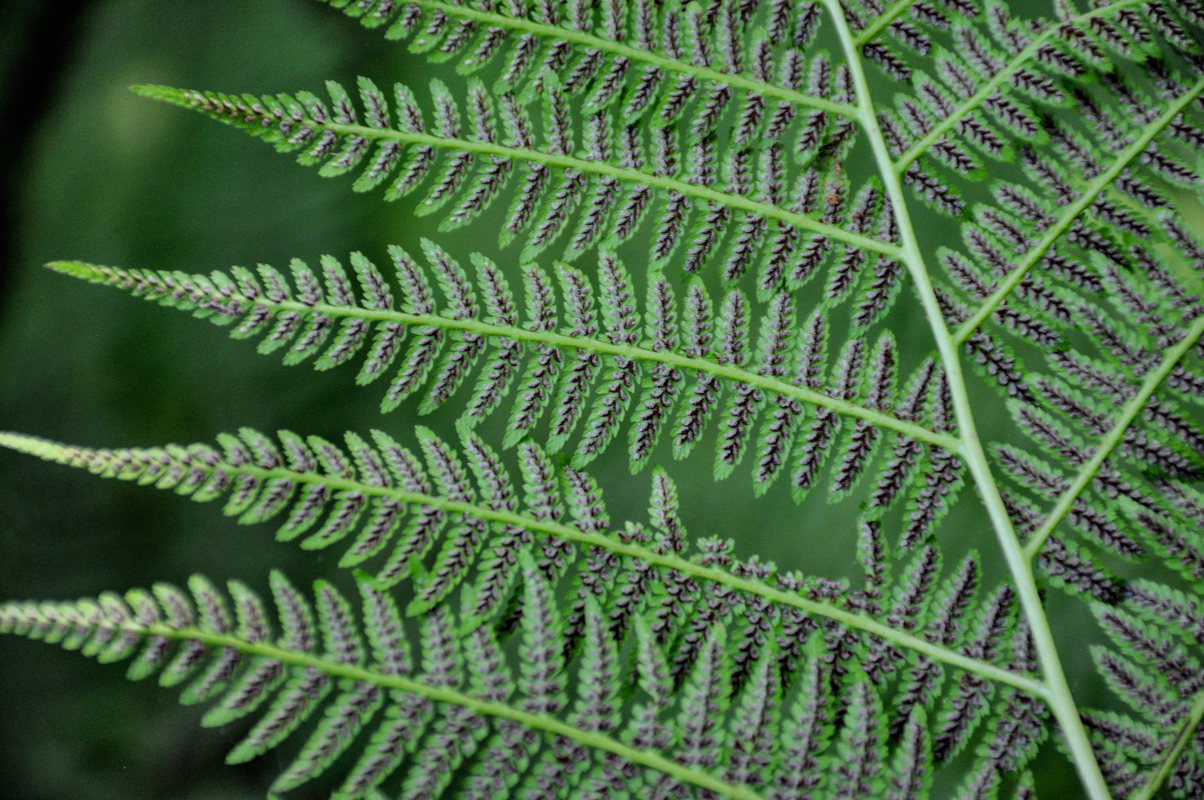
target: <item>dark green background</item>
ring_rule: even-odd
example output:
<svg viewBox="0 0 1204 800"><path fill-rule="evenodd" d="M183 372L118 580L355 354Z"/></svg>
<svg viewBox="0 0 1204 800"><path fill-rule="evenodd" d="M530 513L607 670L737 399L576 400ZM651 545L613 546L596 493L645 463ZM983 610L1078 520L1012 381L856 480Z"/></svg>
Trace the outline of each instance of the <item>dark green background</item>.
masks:
<svg viewBox="0 0 1204 800"><path fill-rule="evenodd" d="M245 424L271 431L284 426L329 436L381 422L373 393L349 391L349 374L285 368L208 324L51 273L39 265L58 257L124 265L204 271L234 263L286 263L290 257L373 248L406 236L404 216L281 159L259 144L204 119L136 97L126 90L132 83L153 82L233 90L319 89L325 78L395 72L402 51L313 3L249 0L191 3L137 0L56 4L10 0L0 5L0 74L6 133L3 291L0 295L0 427L78 443L115 446L203 440ZM198 710L179 707L172 692L125 681L121 666L104 667L53 647L6 638L0 642L0 791L4 798L228 798L260 796L278 765L270 758L236 769L220 765L238 730L200 731ZM308 556L272 542L270 528L240 529L211 508L3 452L0 468L0 598L73 597L164 580L182 582L194 571L263 588L270 565L280 565L301 581L330 566L332 556Z"/></svg>
<svg viewBox="0 0 1204 800"><path fill-rule="evenodd" d="M311 0L111 0L77 4L7 0L0 11L0 117L4 204L0 228L0 427L80 444L116 447L205 440L243 425L338 437L342 431L383 427L407 439L416 402L383 419L376 410L382 388L356 389L351 368L325 373L283 366L204 322L46 271L39 265L56 258L200 272L233 264L273 263L361 249L380 262L390 241L410 246L434 229L402 203L393 207L349 191L350 179L327 181L227 127L129 94L132 83L158 83L230 91L319 90L327 77L352 85L356 74L422 87L430 68ZM199 710L180 708L173 692L125 681L121 666L100 666L53 646L0 638L0 794L5 800L258 797L282 763L275 756L233 769L218 766L241 729L199 731ZM69 598L165 580L181 583L198 570L219 581L236 577L262 590L270 566L280 566L299 582L333 569L338 554L307 554L273 542L270 527L242 528L221 517L217 509L0 451L0 598ZM745 473L716 486L710 479L712 451L702 444L697 457L675 469L691 531L734 537L742 555L757 553L816 574L855 573L850 526L850 509L811 505L805 517L782 490L756 501ZM620 446L591 469L605 475L612 518L644 518L648 477L629 478ZM962 503L954 520L964 535L946 544L949 563L971 546L991 546L974 503ZM493 227L460 233L439 240L460 257L477 248L495 253ZM898 316L902 328L926 336L922 318ZM1069 604L1061 624L1082 621L1081 605ZM987 415L986 434L1007 423ZM434 426L448 431L445 413Z"/></svg>

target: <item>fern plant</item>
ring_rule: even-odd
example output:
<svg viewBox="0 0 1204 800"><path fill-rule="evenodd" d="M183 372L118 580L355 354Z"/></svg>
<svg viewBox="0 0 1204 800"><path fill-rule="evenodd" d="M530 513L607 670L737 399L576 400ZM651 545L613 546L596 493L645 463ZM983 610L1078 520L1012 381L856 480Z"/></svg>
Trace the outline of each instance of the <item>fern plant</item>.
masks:
<svg viewBox="0 0 1204 800"><path fill-rule="evenodd" d="M1204 423L1204 209L1204 4L1124 0L1015 16L1000 2L533 0L328 0L333 8L449 68L428 86L385 83L385 76L267 96L140 85L138 94L201 112L389 200L418 195L413 213L438 215L441 231L468 231L479 252L455 256L459 233L410 249L201 273L59 261L51 269L205 318L275 354L383 386L381 427L332 441L316 435L238 429L206 444L99 450L0 433L0 444L41 458L223 505L241 523L278 522L277 538L314 551L335 546L344 575L317 582L311 595L273 571L270 599L237 579L224 590L205 578L72 602L4 602L0 631L55 642L181 689L184 703L210 702L203 725L245 723L232 763L298 742L270 795L315 781L338 797L1036 797L1043 787L1033 761L1043 750L1070 761L1088 798L1204 797ZM849 529L821 532L846 548L856 576L817 574L800 543L789 564L774 565L726 529L687 534L673 477L677 460L713 460L715 480L792 496L802 527L830 503L849 510ZM594 461L607 450L624 451L632 472L647 475L650 501L603 497ZM994 536L989 551L964 552L974 533L953 508L981 508ZM1095 627L1077 631L1048 611L1054 594L1089 608ZM1111 689L1112 702L1088 709L1072 689L1096 679ZM455 441L404 418L417 413L457 418ZM1094 673L1067 674L1066 652L1088 646ZM990 442L979 437L979 423L1007 419ZM923 317L924 341L898 333Z"/></svg>

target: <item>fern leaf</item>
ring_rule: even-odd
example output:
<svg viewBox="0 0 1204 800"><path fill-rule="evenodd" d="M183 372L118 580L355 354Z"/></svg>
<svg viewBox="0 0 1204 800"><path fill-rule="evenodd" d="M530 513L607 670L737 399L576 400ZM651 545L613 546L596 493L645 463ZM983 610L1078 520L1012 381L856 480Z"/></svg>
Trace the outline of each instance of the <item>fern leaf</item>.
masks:
<svg viewBox="0 0 1204 800"><path fill-rule="evenodd" d="M776 671L776 653L769 648L755 666L751 677L743 691L728 738L731 743L731 766L726 774L727 778L738 783L753 785L764 785L769 783L768 769L778 755L776 751L777 745L773 734L778 728L780 699Z"/></svg>
<svg viewBox="0 0 1204 800"><path fill-rule="evenodd" d="M414 449L379 431L338 441L244 428L208 444L94 451L0 433L0 446L208 502L245 525L281 519L278 537L307 549L345 548L338 566L355 569L362 609L319 580L312 603L276 572L269 580L281 630L251 587L202 579L69 603L0 603L0 632L45 639L181 689L182 702L210 704L202 725L249 721L230 761L248 761L306 730L270 794L333 778L337 797L901 797L1031 798L1043 781L1028 770L1051 738L1070 756L1091 799L1204 794L1204 618L1194 593L1204 576L1203 304L1199 300L1204 247L1191 210L1204 142L1204 9L1199 2L1054 2L1045 22L997 3L836 0L801 2L327 0L327 4L446 69L426 87L329 81L324 92L252 96L141 86L136 92L232 125L359 191L407 198L445 234L495 218L508 264L474 252L465 262L429 239L413 254L393 246L387 272L362 255L194 275L56 261L51 268L207 318L285 362L328 370L361 359L356 383L386 380L381 409L433 414L462 405L454 446L419 425ZM685 459L713 436L716 481L746 469L757 496L788 491L810 520L819 496L857 512L844 542L854 578L779 567L721 528L691 540L661 453ZM628 515L586 469L622 440L633 472L652 467L648 522L611 523ZM1088 667L1063 656L1079 631L1052 615L1054 588L1089 606L1101 635L1087 642ZM1077 688L1100 678L1116 698L1108 708L1082 711ZM999 544L985 559L973 540L977 503ZM920 342L906 326L923 315L930 338ZM509 423L494 449L492 415Z"/></svg>
<svg viewBox="0 0 1204 800"><path fill-rule="evenodd" d="M823 363L823 341L812 338L818 315L799 341L791 337L792 302L779 294L773 315L760 326L760 365L749 363L749 301L738 291L729 292L714 319L704 290L695 283L683 302L681 343L666 329L667 296L653 293L643 313L635 304L630 277L616 257L603 253L597 291L580 272L564 265L559 270L567 321L564 334L555 329L554 295L546 276L535 266L528 267L528 318L541 321L533 330L516 327L498 315L512 316L509 286L488 260L475 258L484 291L478 294L457 262L427 241L429 272L398 247L391 251L405 299L395 311L377 307L391 294L387 281L363 255L352 255L363 299L350 303L352 288L340 266L337 296L298 286L295 293L281 277L267 297L256 289L239 295L230 289L206 295L201 278L56 261L54 268L85 279L123 288L137 295L226 324L249 318L265 325L272 318L289 319L289 334L271 334L280 344L319 317L328 331L336 321L359 321L375 334L358 381L375 379L401 351L402 336L411 338L399 372L388 387L382 409L391 410L407 395L426 388L421 413L446 405L478 369L477 388L463 418L472 421L500 405L503 386L525 356L529 362L510 416L512 441L538 424L554 380L557 386L548 447L554 452L574 437L576 466L583 466L609 446L619 425L629 417L640 381L660 382L675 374L696 373L697 386L677 414L675 451L683 457L706 428L709 410L720 396L729 395L716 469L725 475L738 463L765 394L784 404L819 405L827 429L839 414L853 416L950 449L950 436L891 414L883 386L859 402L859 376L835 376L828 387L813 371ZM340 337L321 358L336 350L341 361L351 357L349 340ZM829 450L811 448L806 470L817 470ZM309 343L288 350L299 355L289 363L314 356L320 348ZM632 451L635 466L645 462L652 442L645 441ZM762 463L755 476L765 487L778 470ZM643 323L663 329L648 342L638 339ZM652 425L651 410L647 399L633 417ZM436 283L447 301L440 309L432 283ZM593 383L601 365L610 363L599 385ZM300 262L294 262L295 275L310 275ZM354 340L365 347L369 338L366 332ZM324 258L330 272L339 262ZM761 457L781 460L782 452ZM360 511L348 505L348 518Z"/></svg>
<svg viewBox="0 0 1204 800"><path fill-rule="evenodd" d="M358 615L332 586L320 581L316 588L319 627L324 639L321 651L290 650L287 640L243 638L248 631L230 631L216 615L202 616L195 625L180 627L170 621L137 622L125 600L111 593L98 600L58 606L7 603L0 607L0 631L55 641L63 624L83 613L91 615L79 634L87 654L109 661L128 657L132 651L112 638L116 630L136 643L155 636L202 651L202 659L224 665L227 652L236 652L241 676L255 673L257 662L268 661L295 677L319 673L340 688L295 760L273 784L273 793L287 790L328 772L336 754L351 744L357 732L377 717L386 691L397 700L370 741L372 749L353 770L341 796L359 797L397 766L396 751L416 735L399 722L429 727L427 748L407 767L403 782L408 797L436 794L446 785L457 762L471 755L489 720L510 720L530 726L533 721L556 740L567 737L583 748L602 748L615 756L732 797L755 797L751 792L691 767L684 756L669 757L631 748L596 731L578 728L530 710L534 696L522 701L511 696L508 683L478 672L474 683L465 686L464 655L456 645L452 617L436 611L423 627L422 672L413 674L396 649L399 619L389 600L378 594L365 577L360 582L365 601L364 623L373 646L370 654L361 649ZM190 580L190 592L199 609L226 602L213 585L198 576ZM287 597L290 604L306 602L277 575L273 577L277 595ZM437 717L421 713L407 697L440 709ZM526 577L535 584L543 581L532 565ZM245 599L254 595L242 586L231 593ZM236 685L222 702L228 702L242 690ZM287 683L278 697L295 695ZM320 694L310 695L315 705L324 702ZM385 664L374 661L376 655L386 656ZM270 709L268 719L277 720L279 715ZM193 670L207 671L198 661ZM548 677L563 671L562 663ZM150 596L139 591L134 598Z"/></svg>
<svg viewBox="0 0 1204 800"><path fill-rule="evenodd" d="M932 755L923 710L917 707L912 711L904 728L903 736L891 767L891 778L888 792L885 796L894 800L904 800L904 798L928 796L931 783Z"/></svg>
<svg viewBox="0 0 1204 800"><path fill-rule="evenodd" d="M501 530L502 540L515 541L510 535L515 525L550 541L586 545L701 581L713 582L727 593L748 592L888 638L894 643L1031 692L1032 682L991 664L966 656L932 642L951 643L954 637L933 634L926 639L894 630L839 603L795 592L791 583L775 585L768 570L754 570L745 578L743 567L733 572L716 567L731 564L731 558L722 554L723 543L701 542L701 555L694 560L606 533L609 523L594 479L573 469L566 470L563 501L574 524L552 521L546 509L552 499L533 494L540 504L526 513L495 510L479 500L452 448L426 431L422 436L436 482L460 499L409 489L405 480L423 476L417 461L389 437L377 433L381 458L402 482L387 487L375 486L356 473L352 461L332 443L316 439L308 472L293 472L269 459L270 467L248 460L235 463L210 458L214 452L205 447L134 450L92 450L57 445L41 440L4 433L2 441L7 446L61 462L91 469L94 473L131 480L144 478L147 472L169 477L162 487L186 492L204 482L195 476L192 486L182 483L191 471L244 479L228 483L242 494L262 491L266 477L286 477L294 481L326 486L332 495L351 495L377 503L389 498L415 511L408 527L425 526L431 512L437 512L440 526L451 518L458 528ZM212 600L201 609L210 624L230 629L230 619L215 592L201 595ZM231 664L218 663L194 692L213 691L236 661L236 653L230 652ZM447 562L446 554L472 548L459 542L467 538L453 529L435 563ZM429 569L441 592L445 583L461 585L465 574ZM260 443L261 459L277 453L265 436L246 432L243 438ZM398 576L390 568L373 578L383 586L392 585ZM403 553L414 553L412 543L403 540L397 544ZM329 513L338 517L345 501L336 500ZM359 649L349 638L341 647L351 653ZM413 555L409 555L405 575L414 570ZM967 600L948 613L963 613ZM398 560L395 554L385 563L388 569ZM709 613L717 612L726 606L722 602ZM666 508L654 512L663 520ZM938 625L953 624L950 617ZM190 659L181 668L192 667ZM528 454L538 453L531 445Z"/></svg>
<svg viewBox="0 0 1204 800"><path fill-rule="evenodd" d="M1113 644L1094 649L1093 656L1109 687L1129 705L1135 717L1095 712L1091 729L1094 747L1108 754L1113 769L1109 777L1114 787L1141 797L1152 797L1164 783L1176 797L1187 797L1199 787L1198 749L1192 742L1199 739L1199 727L1204 708L1198 650L1198 615L1192 601L1156 582L1137 582L1129 599L1118 607L1095 604L1092 611ZM1173 738L1158 732L1174 731Z"/></svg>
<svg viewBox="0 0 1204 800"><path fill-rule="evenodd" d="M881 770L882 755L880 751L884 744L885 720L877 694L866 679L860 679L854 674L844 723L837 745L841 765L837 770L838 781L835 787L835 797L847 798L869 796L879 792L880 781L877 774Z"/></svg>
<svg viewBox="0 0 1204 800"><path fill-rule="evenodd" d="M519 201L510 208L501 243L521 235L527 243L521 258L527 262L563 232L583 191L620 181L635 187L621 206L611 235L615 243L627 240L635 229L632 213L646 209L646 192L653 187L666 189L671 200L660 213L661 243L653 253L658 259L668 257L679 233L712 202L757 219L758 229L771 219L819 233L852 246L893 254L894 247L858 232L782 208L736 184L726 192L697 182L679 168L671 154L681 148L672 134L654 135L650 151L639 138L631 140L634 149L623 168L582 157L567 125L567 98L546 79L539 126L546 135L542 142L526 134L535 127L523 99L502 101L509 128L521 134L511 142L499 142L491 126L481 127L469 134L462 130L459 107L444 84L436 79L431 87L434 124L428 132L409 88L396 87L402 127L388 127L388 116L376 110L383 95L367 80L361 81L360 92L367 119L363 121L344 87L328 81L329 106L308 93L258 98L147 85L135 89L144 96L195 109L272 143L279 151L301 151L301 162L321 165L320 174L330 178L357 168L374 145L379 155L363 169L354 187L366 191L399 172L384 194L391 200L419 187L433 165L443 162L422 203L423 213L435 213L452 201L458 205L444 221L451 228L467 223L486 209L491 199L501 195L515 164L526 165L527 173ZM479 84L474 83L469 96L478 120L497 115ZM397 151L412 153L407 160L421 162L421 176L403 162Z"/></svg>
<svg viewBox="0 0 1204 800"><path fill-rule="evenodd" d="M274 794L292 789L325 772L375 714L383 702L381 688L368 682L345 680L339 682L338 693L295 759L273 782L270 792ZM315 588L319 626L324 634L323 650L337 663L358 666L364 663L363 647L354 620L356 616L347 601L329 584L319 581Z"/></svg>

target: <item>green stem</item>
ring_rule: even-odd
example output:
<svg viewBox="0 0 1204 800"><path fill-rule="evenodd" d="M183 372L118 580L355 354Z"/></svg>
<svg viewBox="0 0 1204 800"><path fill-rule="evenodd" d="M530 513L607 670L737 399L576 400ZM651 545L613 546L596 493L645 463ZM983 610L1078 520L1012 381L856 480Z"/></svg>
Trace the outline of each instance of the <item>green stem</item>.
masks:
<svg viewBox="0 0 1204 800"><path fill-rule="evenodd" d="M1204 314L1196 319L1183 338L1167 352L1161 363L1146 376L1139 391L1125 406L1091 458L1082 465L1073 482L1060 494L1054 507L1040 528L1034 532L1025 547L1025 557L1031 560L1039 553L1043 544L1097 474L1104 461L1123 440L1124 434L1161 383L1204 334Z"/></svg>
<svg viewBox="0 0 1204 800"><path fill-rule="evenodd" d="M971 113L1004 84L1046 43L1057 36L1059 31L1066 25L1076 25L1093 18L1103 16L1124 8L1143 4L1151 0L1121 0L1075 16L1064 22L1055 23L1038 35L1024 48L1017 53L1004 67L989 78L979 89L897 159L892 168L897 174L901 174L930 147L962 119Z"/></svg>
<svg viewBox="0 0 1204 800"><path fill-rule="evenodd" d="M162 623L146 624L126 623L122 629L182 641L196 641L215 648L231 648L245 654L263 657L291 666L316 669L331 676L367 683L386 689L405 691L441 703L456 705L486 716L511 720L529 728L564 737L587 747L611 753L627 761L665 773L683 782L705 788L737 800L763 800L763 796L746 787L732 784L698 769L677 763L654 751L632 747L600 732L578 728L550 716L528 712L507 704L483 699L443 686L434 686L406 676L387 674L362 666L335 661L315 654L291 650L266 642L251 642L236 636L193 628L175 628Z"/></svg>
<svg viewBox="0 0 1204 800"><path fill-rule="evenodd" d="M295 471L282 467L268 469L250 464L232 465L220 461L204 469L221 469L232 474L246 474L262 479L281 479L293 482L322 485L332 490L355 492L365 496L388 498L404 503L440 509L450 513L469 516L486 522L517 526L537 534L597 547L706 581L720 584L819 616L871 634L941 662L978 674L987 679L1013 686L1037 697L1045 697L1045 688L1040 682L979 659L972 658L909 633L892 628L869 617L773 587L756 580L742 578L717 568L700 565L674 554L660 553L601 533L584 531L549 520L541 520L513 512L427 494L365 484L348 478ZM86 466L101 451L67 446L19 434L0 432L0 445L45 459L74 466Z"/></svg>
<svg viewBox="0 0 1204 800"><path fill-rule="evenodd" d="M870 91L855 42L839 0L824 0L839 34L853 81L863 125L895 217L904 253L903 259L925 312L946 375L962 445L961 452L989 516L1023 610L1030 627L1044 678L1045 698L1061 728L1090 800L1110 800L1110 795L1068 685L1031 568L1012 525L978 435L957 348L947 328L908 211L907 200L878 122Z"/></svg>
<svg viewBox="0 0 1204 800"><path fill-rule="evenodd" d="M916 2L916 0L897 0L891 7L887 9L867 27L858 32L854 40L858 47L862 46L873 39L892 23Z"/></svg>
<svg viewBox="0 0 1204 800"><path fill-rule="evenodd" d="M1204 719L1204 691L1196 695L1187 718L1176 733L1173 743L1159 762L1155 770L1143 785L1129 796L1128 800L1152 800L1159 789L1169 776L1177 761L1192 739L1193 735Z"/></svg>
<svg viewBox="0 0 1204 800"><path fill-rule="evenodd" d="M413 5L442 12L450 16L470 20L490 26L531 34L545 39L570 42L594 50L675 73L726 85L801 106L815 108L848 117L856 116L856 109L848 104L835 102L738 74L723 72L643 50L619 42L565 27L536 22L439 0L408 0Z"/></svg>
<svg viewBox="0 0 1204 800"><path fill-rule="evenodd" d="M1155 120L1145 127L1138 138L1118 154L1113 164L1089 183L1084 193L1064 210L1055 223L1046 230L1040 240L1028 250L1023 258L978 310L962 324L954 335L955 344L962 344L1018 285L1028 271L1041 260L1052 245L1070 226L1120 174L1132 161L1143 153L1157 134L1173 121L1186 107L1204 92L1204 77L1178 98Z"/></svg>

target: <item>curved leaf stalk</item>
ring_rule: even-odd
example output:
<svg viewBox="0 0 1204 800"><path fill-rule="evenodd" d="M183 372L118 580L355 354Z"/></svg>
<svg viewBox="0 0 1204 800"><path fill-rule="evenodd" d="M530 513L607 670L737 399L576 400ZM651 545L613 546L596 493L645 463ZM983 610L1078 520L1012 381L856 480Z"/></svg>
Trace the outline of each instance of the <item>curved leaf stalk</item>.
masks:
<svg viewBox="0 0 1204 800"><path fill-rule="evenodd" d="M948 116L932 127L927 134L919 139L894 162L893 169L897 175L902 175L909 166L961 120L971 113L1003 85L1049 41L1057 36L1058 32L1068 25L1073 26L1093 18L1104 16L1125 8L1145 4L1150 0L1120 0L1077 15L1065 21L1050 26L1036 37Z"/></svg>
<svg viewBox="0 0 1204 800"><path fill-rule="evenodd" d="M1128 800L1152 800L1171 773L1181 755L1191 741L1195 732L1204 720L1204 691L1197 695L1183 724L1177 732L1173 743L1159 762L1157 767L1144 784L1130 795Z"/></svg>
<svg viewBox="0 0 1204 800"><path fill-rule="evenodd" d="M1139 391L1124 407L1109 432L1105 435L1093 456L1083 464L1074 480L1062 493L1042 526L1034 532L1024 548L1024 555L1031 560L1039 553L1043 544L1070 510L1076 500L1094 479L1103 463L1111 453L1121 442L1127 430L1153 394L1178 363L1204 335L1204 316L1200 316L1194 323L1183 338L1167 352L1161 363L1147 375Z"/></svg>
<svg viewBox="0 0 1204 800"><path fill-rule="evenodd" d="M643 50L612 40L562 26L546 24L438 0L409 0L413 6L440 11L449 16L530 34L544 38L570 42L632 61L654 66L676 74L687 75L702 80L720 83L769 97L774 97L793 104L825 111L848 117L856 117L857 109L850 104L835 102L741 75L715 70Z"/></svg>
<svg viewBox="0 0 1204 800"><path fill-rule="evenodd" d="M1165 112L1144 128L1141 134L1134 142L1119 153L1111 166L1092 180L1081 196L1064 210L1055 223L1050 226L1039 241L1030 248L1021 260L977 311L964 322L953 335L955 344L963 344L1020 283L1027 272L1042 259L1049 249L1083 211L1090 207L1095 200L1127 167L1130 163L1144 152L1155 137L1194 101L1204 93L1204 78L1202 78L1170 104Z"/></svg>
<svg viewBox="0 0 1204 800"><path fill-rule="evenodd" d="M371 485L346 478L295 471L280 467L268 469L251 464L233 465L220 461L213 466L234 474L243 473L263 479L282 479L299 483L319 484L340 491L348 491L436 508L488 522L518 526L534 533L600 548L703 580L719 584L821 617L873 635L946 664L971 672L993 681L1010 685L1036 697L1047 698L1046 687L1036 680L899 630L865 615L773 587L758 580L740 577L719 568L704 566L671 553L662 553L606 535L516 513L440 496ZM95 451L67 446L19 434L0 432L0 445L59 463L74 463L78 455Z"/></svg>
<svg viewBox="0 0 1204 800"><path fill-rule="evenodd" d="M976 429L956 344L947 328L909 214L907 201L878 120L855 39L839 0L824 0L840 37L861 113L860 121L871 145L886 194L891 202L902 243L904 263L915 284L945 370L962 445L959 451L969 469L994 529L1019 600L1031 630L1046 689L1044 696L1063 732L1073 760L1090 800L1110 800L1110 794L1069 687L1030 563L1015 532Z"/></svg>
<svg viewBox="0 0 1204 800"><path fill-rule="evenodd" d="M507 704L478 698L444 686L436 686L401 675L388 674L364 667L282 647L266 642L252 642L232 634L225 634L194 628L177 628L161 623L146 624L126 623L121 629L180 641L197 641L215 648L230 648L245 654L262 656L292 666L314 668L332 676L412 693L437 702L452 704L487 716L511 720L531 729L562 736L586 747L609 752L627 761L657 770L684 782L708 789L735 800L763 800L761 795L745 787L735 785L695 768L683 765L647 749L630 746L599 732L579 728L551 716L529 712Z"/></svg>

